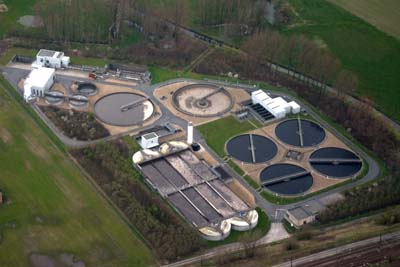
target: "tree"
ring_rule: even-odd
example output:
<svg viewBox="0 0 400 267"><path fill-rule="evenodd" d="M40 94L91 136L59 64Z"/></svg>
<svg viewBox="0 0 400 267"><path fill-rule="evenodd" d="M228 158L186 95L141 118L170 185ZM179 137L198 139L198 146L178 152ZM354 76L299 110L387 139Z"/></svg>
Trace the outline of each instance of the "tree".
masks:
<svg viewBox="0 0 400 267"><path fill-rule="evenodd" d="M246 256L248 258L254 257L257 245L257 240L261 238L263 236L262 235L261 231L257 230L253 231L250 231L242 234L242 236L240 236L239 241L243 248Z"/></svg>
<svg viewBox="0 0 400 267"><path fill-rule="evenodd" d="M350 93L356 89L357 89L358 83L358 77L354 74L351 72L346 70L342 70L339 74L334 84L334 86L337 91L339 96L343 96L345 95L352 94Z"/></svg>

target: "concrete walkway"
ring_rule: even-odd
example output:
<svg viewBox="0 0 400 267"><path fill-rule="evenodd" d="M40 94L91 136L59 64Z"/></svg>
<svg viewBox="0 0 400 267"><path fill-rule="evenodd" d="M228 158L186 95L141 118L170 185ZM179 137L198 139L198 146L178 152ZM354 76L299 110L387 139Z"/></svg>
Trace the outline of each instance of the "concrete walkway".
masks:
<svg viewBox="0 0 400 267"><path fill-rule="evenodd" d="M258 241L260 244L267 244L283 240L289 238L290 236L284 228L282 223L271 223L271 227L269 232L263 237Z"/></svg>

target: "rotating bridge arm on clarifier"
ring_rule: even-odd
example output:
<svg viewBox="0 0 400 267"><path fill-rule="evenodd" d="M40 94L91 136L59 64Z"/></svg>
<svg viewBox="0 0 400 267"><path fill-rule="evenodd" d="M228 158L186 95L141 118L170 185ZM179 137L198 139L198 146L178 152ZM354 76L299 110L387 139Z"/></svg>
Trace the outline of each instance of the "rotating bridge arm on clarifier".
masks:
<svg viewBox="0 0 400 267"><path fill-rule="evenodd" d="M148 100L148 98L143 98L145 99L142 99L135 101L129 103L125 105L122 105L120 108L121 112L125 112L140 105L144 102Z"/></svg>
<svg viewBox="0 0 400 267"><path fill-rule="evenodd" d="M78 96L70 95L71 96L65 95L57 95L50 93L46 93L44 94L46 97L50 97L58 99L63 99L67 101L71 101L71 100L79 102L87 102L89 101L85 98L82 98Z"/></svg>
<svg viewBox="0 0 400 267"><path fill-rule="evenodd" d="M333 163L331 164L338 163L360 163L362 162L361 159L352 159L334 158L317 158L313 159L310 159L309 162L312 163Z"/></svg>
<svg viewBox="0 0 400 267"><path fill-rule="evenodd" d="M85 98L81 98L76 96L66 96L65 99L71 101L71 100L79 102L83 102L87 103L88 101L89 100Z"/></svg>
<svg viewBox="0 0 400 267"><path fill-rule="evenodd" d="M45 93L45 95L44 93L45 97L50 97L59 99L63 99L68 98L68 96L62 95L57 95L50 93Z"/></svg>
<svg viewBox="0 0 400 267"><path fill-rule="evenodd" d="M199 101L203 101L208 99L210 97L226 89L223 88L225 87L221 87L216 90L208 94L207 95L200 98Z"/></svg>
<svg viewBox="0 0 400 267"><path fill-rule="evenodd" d="M252 156L253 163L256 163L255 149L253 139L253 135L251 134L249 134L250 144L250 148Z"/></svg>
<svg viewBox="0 0 400 267"><path fill-rule="evenodd" d="M303 172L299 172L283 176L277 177L261 183L262 186L265 186L275 184L284 181L297 179L305 176L311 173L307 171L301 171Z"/></svg>
<svg viewBox="0 0 400 267"><path fill-rule="evenodd" d="M298 126L299 134L300 142L300 146L303 147L304 145L303 137L303 133L302 129L301 120L299 116L298 118Z"/></svg>

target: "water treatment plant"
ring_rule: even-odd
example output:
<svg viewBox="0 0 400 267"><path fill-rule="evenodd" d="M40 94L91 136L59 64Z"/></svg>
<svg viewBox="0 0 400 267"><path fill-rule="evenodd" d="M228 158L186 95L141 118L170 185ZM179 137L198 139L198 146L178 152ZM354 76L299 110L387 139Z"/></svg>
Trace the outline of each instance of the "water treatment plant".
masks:
<svg viewBox="0 0 400 267"><path fill-rule="evenodd" d="M93 75L94 71L72 69L54 71L52 83L48 89L44 88L43 94L34 94L27 100L40 107L53 106L73 113L74 110L89 114L100 125L109 131L111 138L123 135L131 136L142 148L134 153L131 160L134 168L143 175L145 183L168 203L193 227L206 239L215 241L227 238L232 231L246 231L257 227L259 215L255 208L260 205L257 193L270 194L282 198L303 197L349 180L355 180L364 168L363 159L349 144L321 125L319 121L308 115L301 105L289 97L275 93L271 94L257 88L244 88L218 83L179 80L153 87L138 87L134 81L107 75L107 73ZM223 128L211 128L210 134L222 134L226 131L235 133L220 140L220 151L214 149L208 134L194 129L227 120L235 120ZM24 75L14 82L21 93L24 88ZM247 123L251 128L241 131L228 128L237 127ZM258 186L257 192L252 191L247 183L249 179ZM82 141L64 139L73 145ZM242 179L238 173L245 173L247 182ZM14 69L23 64L14 61ZM264 210L270 214L276 209Z"/></svg>

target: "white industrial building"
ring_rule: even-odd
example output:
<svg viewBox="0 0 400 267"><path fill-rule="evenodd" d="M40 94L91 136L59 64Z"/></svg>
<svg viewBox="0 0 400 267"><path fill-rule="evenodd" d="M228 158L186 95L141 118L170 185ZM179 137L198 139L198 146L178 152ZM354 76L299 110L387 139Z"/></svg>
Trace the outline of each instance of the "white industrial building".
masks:
<svg viewBox="0 0 400 267"><path fill-rule="evenodd" d="M281 119L279 118L284 118L287 114L291 113L295 114L299 113L301 109L300 105L299 105L294 101L288 103L286 100L281 97L272 98L266 93L262 90L253 91L251 97L253 104L259 104L269 112L276 118Z"/></svg>
<svg viewBox="0 0 400 267"><path fill-rule="evenodd" d="M25 80L23 85L24 93L24 98L27 102L31 100L36 96L43 97L47 91L51 88L54 83L55 77L55 69L49 68L39 67L41 68L33 69Z"/></svg>
<svg viewBox="0 0 400 267"><path fill-rule="evenodd" d="M51 50L41 49L38 53L36 57L36 61L32 64L32 67L37 68L41 67L56 68L62 68L67 67L70 63L70 57L64 56L64 53L62 52L55 51Z"/></svg>

